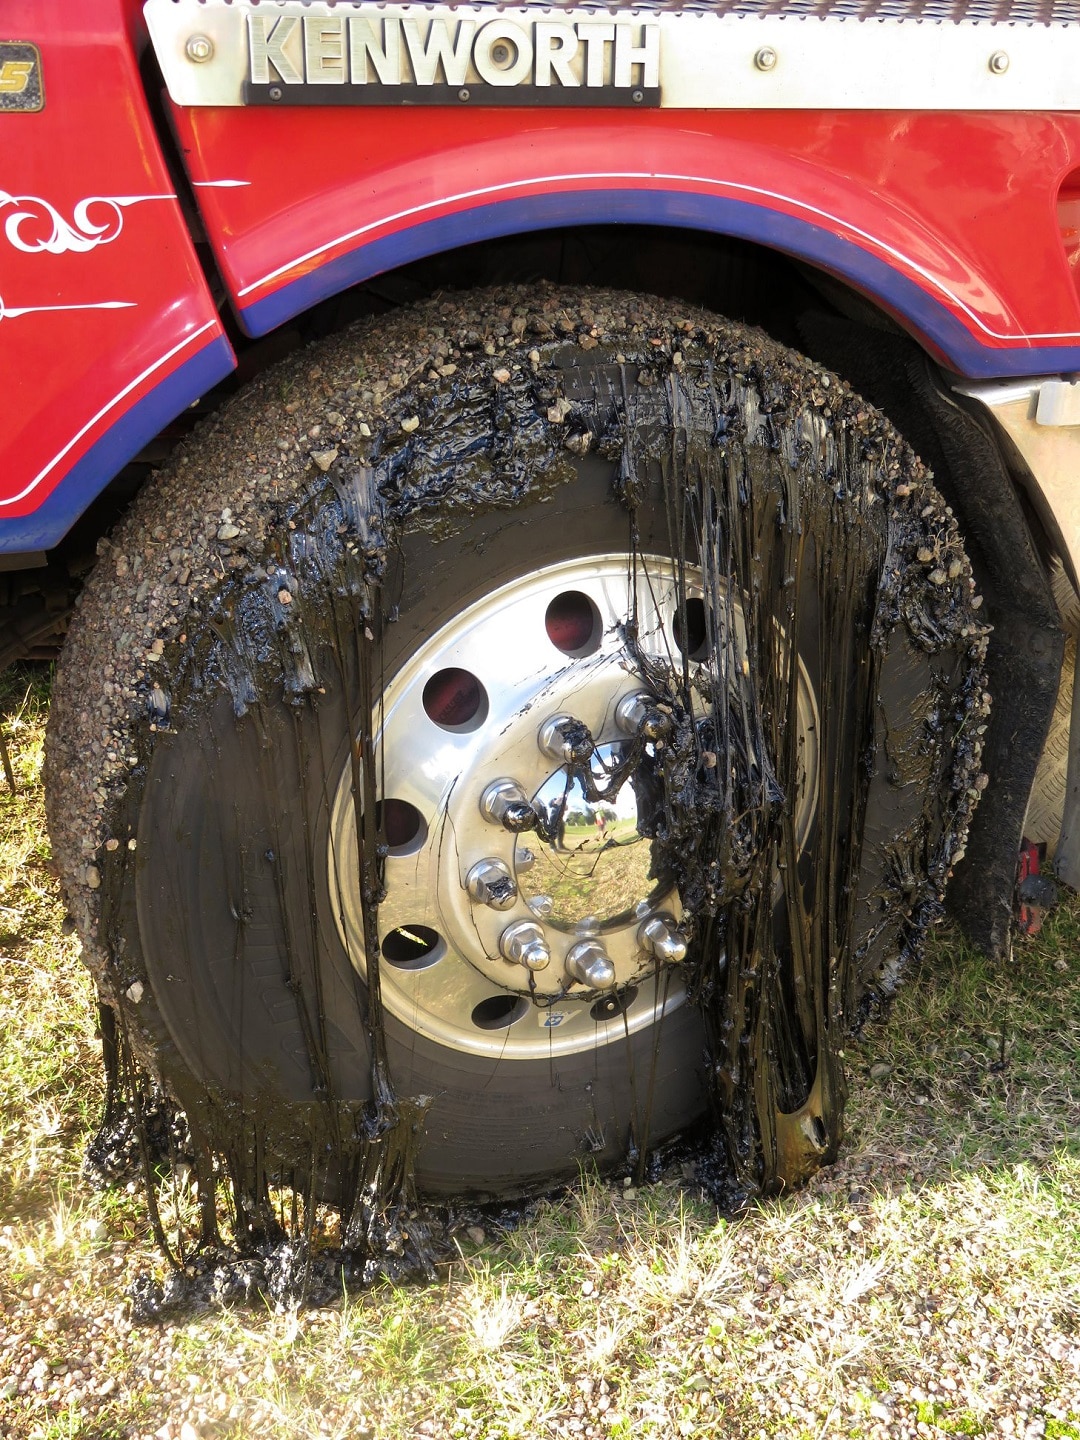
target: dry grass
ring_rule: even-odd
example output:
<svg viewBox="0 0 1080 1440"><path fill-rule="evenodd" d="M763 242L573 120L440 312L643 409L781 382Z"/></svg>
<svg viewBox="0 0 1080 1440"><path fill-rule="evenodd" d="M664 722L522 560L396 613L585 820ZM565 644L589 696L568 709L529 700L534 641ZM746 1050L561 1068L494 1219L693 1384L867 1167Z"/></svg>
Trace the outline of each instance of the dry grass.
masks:
<svg viewBox="0 0 1080 1440"><path fill-rule="evenodd" d="M362 1437L508 1440L512 1437L870 1437L984 1433L1080 1440L1080 904L1062 908L1039 943L1021 946L1008 973L997 972L945 933L884 1022L847 1053L854 1092L843 1160L800 1195L763 1206L735 1225L669 1184L634 1191L589 1180L543 1207L517 1232L482 1243L425 1290L384 1287L316 1313L215 1312L158 1328L132 1327L125 1289L135 1271L157 1266L137 1194L93 1193L79 1179L80 1151L100 1098L91 997L50 881L38 787L46 684L28 675L4 681L0 710L21 785L15 798L0 790L0 1145L0 1434L45 1440L73 1437Z"/></svg>

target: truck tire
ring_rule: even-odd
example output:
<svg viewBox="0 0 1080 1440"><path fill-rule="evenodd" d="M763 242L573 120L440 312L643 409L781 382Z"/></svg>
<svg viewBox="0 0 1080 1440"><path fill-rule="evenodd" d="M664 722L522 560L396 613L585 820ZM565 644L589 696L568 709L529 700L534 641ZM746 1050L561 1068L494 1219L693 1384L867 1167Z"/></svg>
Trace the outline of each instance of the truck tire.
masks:
<svg viewBox="0 0 1080 1440"><path fill-rule="evenodd" d="M752 1184L791 1184L807 1161L836 1151L842 1037L932 919L977 789L981 635L967 561L942 501L899 436L834 377L746 328L642 296L507 290L439 301L336 335L265 373L203 426L138 498L88 583L58 671L49 733L48 802L55 852L89 963L141 1061L194 1118L209 1145L228 1151L245 1125L264 1152L332 1193L343 1135L373 1096L373 1042L399 1095L425 1098L417 1178L426 1193L515 1196L572 1175L584 1158L610 1168L713 1108ZM381 697L375 744L383 859L378 997L369 990L356 804L367 668ZM719 881L716 818L698 803L741 743L754 796L722 829L746 849ZM718 575L713 553L718 515L752 505L743 490L779 484L767 528ZM785 794L763 783L764 744L751 725L771 724L787 748ZM727 455L725 478L691 502L701 443ZM698 756L676 800L670 768L680 742ZM699 718L710 685L739 733ZM740 1072L730 1016L749 1031Z"/></svg>

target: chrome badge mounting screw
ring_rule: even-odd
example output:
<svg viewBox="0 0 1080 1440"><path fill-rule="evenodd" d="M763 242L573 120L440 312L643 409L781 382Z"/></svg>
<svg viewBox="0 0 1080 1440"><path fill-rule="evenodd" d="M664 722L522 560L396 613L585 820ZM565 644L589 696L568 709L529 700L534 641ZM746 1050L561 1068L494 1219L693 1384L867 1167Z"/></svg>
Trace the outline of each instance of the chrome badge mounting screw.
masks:
<svg viewBox="0 0 1080 1440"><path fill-rule="evenodd" d="M490 823L499 825L513 833L520 833L537 828L538 817L521 787L511 779L502 778L494 781L485 788L480 799L480 811Z"/></svg>
<svg viewBox="0 0 1080 1440"><path fill-rule="evenodd" d="M500 936L500 949L505 959L524 966L532 972L546 968L550 962L551 953L541 926L533 921L520 921L509 926Z"/></svg>
<svg viewBox="0 0 1080 1440"><path fill-rule="evenodd" d="M595 743L588 727L574 717L567 714L557 714L545 721L538 732L538 746L544 755L560 764L581 764L587 762L595 749Z"/></svg>
<svg viewBox="0 0 1080 1440"><path fill-rule="evenodd" d="M638 930L638 942L645 951L663 963L678 963L685 959L687 952L687 942L685 936L678 930L672 917L665 915L651 916Z"/></svg>
<svg viewBox="0 0 1080 1440"><path fill-rule="evenodd" d="M500 911L511 908L517 900L517 886L506 864L495 858L486 858L473 865L466 878L466 889L474 901Z"/></svg>
<svg viewBox="0 0 1080 1440"><path fill-rule="evenodd" d="M566 957L566 971L570 978L594 989L609 989L615 982L616 974L615 967L602 945L594 940L586 940L572 947Z"/></svg>
<svg viewBox="0 0 1080 1440"><path fill-rule="evenodd" d="M202 63L211 59L214 53L214 44L206 35L194 34L189 37L185 44L185 53L188 59L195 63Z"/></svg>

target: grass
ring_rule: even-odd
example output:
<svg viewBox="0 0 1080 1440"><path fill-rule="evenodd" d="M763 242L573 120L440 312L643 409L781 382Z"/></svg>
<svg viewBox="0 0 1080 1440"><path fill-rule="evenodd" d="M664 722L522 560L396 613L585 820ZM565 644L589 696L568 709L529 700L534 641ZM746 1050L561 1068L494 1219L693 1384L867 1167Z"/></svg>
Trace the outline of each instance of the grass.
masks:
<svg viewBox="0 0 1080 1440"><path fill-rule="evenodd" d="M0 1433L25 1440L244 1437L514 1440L537 1436L822 1440L826 1437L994 1435L1080 1439L1080 903L1063 905L1037 943L1019 944L1009 969L996 969L944 930L883 1021L846 1053L852 1093L843 1159L800 1194L765 1204L735 1224L671 1182L635 1190L585 1177L571 1192L544 1203L516 1232L473 1239L428 1289L382 1286L318 1312L218 1311L153 1328L132 1325L126 1288L137 1271L161 1271L137 1192L93 1192L80 1177L81 1150L101 1099L92 998L50 876L40 797L41 733L47 702L47 677L19 671L0 682L0 719L13 754L19 792L0 789L0 1382Z"/></svg>

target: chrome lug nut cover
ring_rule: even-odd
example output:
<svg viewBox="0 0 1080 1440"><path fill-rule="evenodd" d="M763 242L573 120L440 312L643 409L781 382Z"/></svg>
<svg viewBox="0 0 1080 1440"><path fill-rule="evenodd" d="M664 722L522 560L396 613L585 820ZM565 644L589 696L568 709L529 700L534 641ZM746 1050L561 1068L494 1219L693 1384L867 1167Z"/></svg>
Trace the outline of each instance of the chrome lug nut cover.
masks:
<svg viewBox="0 0 1080 1440"><path fill-rule="evenodd" d="M517 887L508 867L503 861L493 858L488 858L480 861L471 868L466 878L466 889L476 902L500 911L510 909L516 903L518 894Z"/></svg>
<svg viewBox="0 0 1080 1440"><path fill-rule="evenodd" d="M673 726L672 716L662 708L656 698L647 692L639 692L623 697L616 709L616 724L623 733L629 735L640 735L647 741L663 740L671 733Z"/></svg>
<svg viewBox="0 0 1080 1440"><path fill-rule="evenodd" d="M642 924L638 932L638 942L644 950L663 963L678 963L685 959L687 952L687 942L685 937L676 926L672 917L665 915L658 915L649 919Z"/></svg>
<svg viewBox="0 0 1080 1440"><path fill-rule="evenodd" d="M514 834L537 828L538 818L522 788L513 780L504 778L494 781L485 788L480 799L480 811L492 824L500 825Z"/></svg>
<svg viewBox="0 0 1080 1440"><path fill-rule="evenodd" d="M640 727L652 698L647 692L634 692L623 697L616 706L615 717L617 726L624 734L635 735Z"/></svg>
<svg viewBox="0 0 1080 1440"><path fill-rule="evenodd" d="M581 764L588 761L596 746L587 726L572 716L565 714L558 714L549 718L539 729L538 742L541 752L559 764Z"/></svg>
<svg viewBox="0 0 1080 1440"><path fill-rule="evenodd" d="M593 989L608 989L615 983L616 975L615 966L601 944L594 940L586 940L572 947L566 957L566 970L569 977Z"/></svg>
<svg viewBox="0 0 1080 1440"><path fill-rule="evenodd" d="M550 962L551 952L541 925L531 921L519 921L505 929L500 938L500 949L504 957L513 963L522 965L532 971L544 970Z"/></svg>

